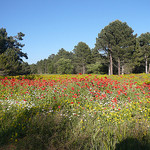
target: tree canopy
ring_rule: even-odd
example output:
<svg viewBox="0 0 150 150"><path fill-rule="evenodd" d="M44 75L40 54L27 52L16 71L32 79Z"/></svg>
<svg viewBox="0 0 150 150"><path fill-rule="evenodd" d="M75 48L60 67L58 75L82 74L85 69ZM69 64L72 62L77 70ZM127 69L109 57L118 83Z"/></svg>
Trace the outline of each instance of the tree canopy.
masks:
<svg viewBox="0 0 150 150"><path fill-rule="evenodd" d="M120 76L120 62L121 60L123 64L125 58L128 59L134 49L136 39L136 35L133 35L133 31L134 32L131 27L128 26L126 22L124 22L124 23L118 20L112 22L107 26L98 34L98 38L96 38L96 43L95 45L96 49L101 50L99 51L104 51L105 54L109 60L109 73L110 75L113 74L113 60L118 61L118 73Z"/></svg>
<svg viewBox="0 0 150 150"><path fill-rule="evenodd" d="M88 45L87 44L83 42L80 42L76 45L78 46L75 46L73 50L75 57L76 64L81 67L81 72L84 74L86 71L86 64L90 63L91 59L91 51Z"/></svg>
<svg viewBox="0 0 150 150"><path fill-rule="evenodd" d="M22 52L22 48L24 47L24 44L20 44L22 43L18 41L22 41L25 35L21 32L18 33L17 36L8 36L8 35L5 28L1 28L0 31L0 71L2 71L6 74L13 75L23 73L22 71L22 67L23 61L22 59L23 57L27 59L27 54Z"/></svg>
<svg viewBox="0 0 150 150"><path fill-rule="evenodd" d="M145 73L146 73L150 72L150 65L149 66L149 72L148 70L148 61L150 61L150 36L150 32L146 32L148 33L143 33L138 37L138 41L139 43L141 56L145 61ZM150 64L150 62L149 63Z"/></svg>

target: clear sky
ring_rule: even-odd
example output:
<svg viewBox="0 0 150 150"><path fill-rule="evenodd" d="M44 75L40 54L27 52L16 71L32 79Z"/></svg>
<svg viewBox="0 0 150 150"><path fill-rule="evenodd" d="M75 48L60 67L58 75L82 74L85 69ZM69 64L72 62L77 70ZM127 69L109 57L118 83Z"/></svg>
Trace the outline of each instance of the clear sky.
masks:
<svg viewBox="0 0 150 150"><path fill-rule="evenodd" d="M94 48L95 42L99 32L106 26L111 22L117 19L128 24L134 31L139 36L141 33L150 32L150 0L0 0L0 28L6 28L8 34L13 36L20 32L24 33L25 35L23 42L25 46L22 51L28 54L29 60L24 60L30 64L35 63L40 60L47 58L51 54L55 54L62 48L68 51L72 51L77 44L81 41L86 43L90 48Z"/></svg>

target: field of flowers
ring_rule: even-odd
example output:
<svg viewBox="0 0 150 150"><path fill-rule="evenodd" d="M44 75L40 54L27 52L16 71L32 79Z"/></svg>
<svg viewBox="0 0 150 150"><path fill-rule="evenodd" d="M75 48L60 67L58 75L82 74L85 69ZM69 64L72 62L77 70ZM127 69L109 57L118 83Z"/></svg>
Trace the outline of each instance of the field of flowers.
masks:
<svg viewBox="0 0 150 150"><path fill-rule="evenodd" d="M95 150L106 149L116 150L127 149L135 149L137 150L150 149L150 74L133 74L120 76L114 75L110 76L104 75L85 75L79 74L77 75L37 75L9 77L1 77L0 80L0 149L20 149L28 150L33 149L38 150L56 150L54 149L63 150L86 150L91 149Z"/></svg>

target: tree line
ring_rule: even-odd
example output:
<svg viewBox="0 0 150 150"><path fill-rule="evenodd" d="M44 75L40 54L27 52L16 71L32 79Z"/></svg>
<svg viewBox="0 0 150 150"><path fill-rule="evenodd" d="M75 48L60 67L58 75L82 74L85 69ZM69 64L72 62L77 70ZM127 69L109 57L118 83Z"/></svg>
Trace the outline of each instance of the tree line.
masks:
<svg viewBox="0 0 150 150"><path fill-rule="evenodd" d="M134 31L131 27L130 28L126 22L122 22L118 20L115 20L105 27L101 31L96 39L95 47L91 50L86 43L82 42L78 43L71 52L69 52L62 48L57 54L51 54L47 59L41 60L34 64L30 65L31 71L33 73L44 74L42 73L49 74L63 74L86 73L107 74L111 75L114 74L118 74L118 75L126 73L150 73L150 34L149 32L141 34L138 38L136 33L134 35Z"/></svg>
<svg viewBox="0 0 150 150"><path fill-rule="evenodd" d="M26 54L21 51L23 46L17 41L22 39L24 34L20 32L17 37L8 37L4 28L0 30L0 71L4 71L10 74L14 71L14 73L18 73L47 74L75 74L80 73L85 74L83 73L108 74L110 75L115 74L119 74L117 75L128 73L150 73L150 32L144 33L137 37L137 34L134 34L134 30L131 27L130 28L126 22L122 22L118 20L115 20L103 28L98 35L96 39L95 47L91 49L86 43L80 42L75 46L73 50L69 52L62 48L58 52L57 54L51 54L47 59L41 60L34 64L29 65L20 58L24 57L27 58L27 54ZM7 62L8 60L10 61L14 61L13 66L9 66ZM13 44L13 47L9 46L11 40ZM12 60L8 57L14 58Z"/></svg>

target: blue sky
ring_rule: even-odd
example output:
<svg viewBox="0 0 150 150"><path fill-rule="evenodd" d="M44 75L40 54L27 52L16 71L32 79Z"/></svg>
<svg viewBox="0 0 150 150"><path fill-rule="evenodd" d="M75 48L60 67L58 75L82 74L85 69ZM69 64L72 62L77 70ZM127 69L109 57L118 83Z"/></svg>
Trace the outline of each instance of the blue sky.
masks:
<svg viewBox="0 0 150 150"><path fill-rule="evenodd" d="M47 58L51 54L55 54L62 48L68 51L72 51L75 45L77 45L80 41L84 42L89 45L90 48L94 48L95 42L99 32L106 26L111 22L117 19L123 22L127 22L128 25L139 35L146 32L150 32L150 0L144 0L140 1L136 0L1 0L0 13L0 28L6 28L8 35L16 36L18 32L23 32L25 35L23 42L25 46L22 51L28 54L29 60L24 60L30 64L35 63L40 60Z"/></svg>

